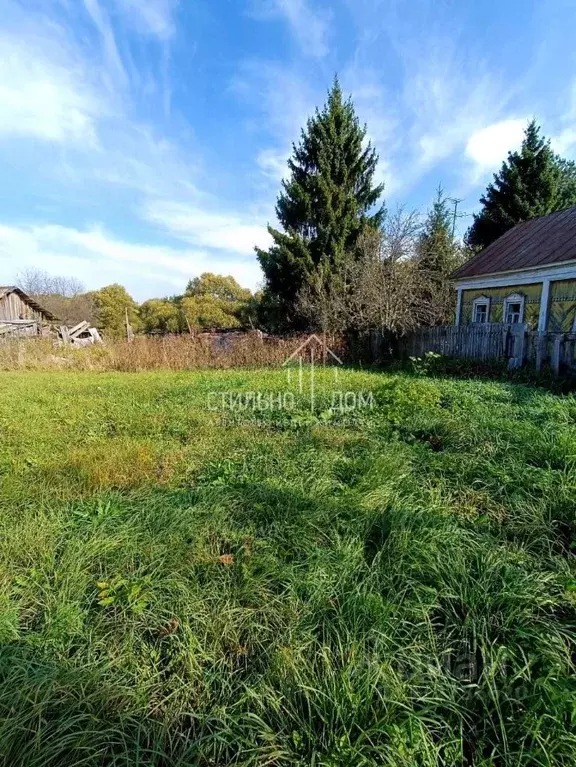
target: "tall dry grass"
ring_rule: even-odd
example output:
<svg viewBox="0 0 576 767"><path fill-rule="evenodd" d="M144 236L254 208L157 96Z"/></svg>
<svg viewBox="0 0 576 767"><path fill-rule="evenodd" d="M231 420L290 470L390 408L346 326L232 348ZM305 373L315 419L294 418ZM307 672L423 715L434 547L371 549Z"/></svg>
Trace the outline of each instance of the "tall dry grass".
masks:
<svg viewBox="0 0 576 767"><path fill-rule="evenodd" d="M56 346L48 339L28 339L8 342L0 345L0 370L39 370L62 369L92 371L111 371L134 372L150 370L180 370L210 368L225 369L243 367L258 367L279 366L305 340L306 336L286 338L276 337L261 338L254 334L248 334L206 336L175 335L162 337L137 337L131 342L108 342L104 344L82 348Z"/></svg>

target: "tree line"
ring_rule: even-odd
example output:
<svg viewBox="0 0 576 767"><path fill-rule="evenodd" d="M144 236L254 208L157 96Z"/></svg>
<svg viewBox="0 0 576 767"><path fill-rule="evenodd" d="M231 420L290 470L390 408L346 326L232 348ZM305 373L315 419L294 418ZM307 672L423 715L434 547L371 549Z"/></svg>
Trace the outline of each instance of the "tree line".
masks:
<svg viewBox="0 0 576 767"><path fill-rule="evenodd" d="M239 285L233 277L206 273L189 281L183 294L136 303L122 285L114 284L89 293L74 278L57 278L35 269L19 275L18 284L68 326L87 319L110 338L125 338L127 322L135 333L180 333L213 328L261 328L274 332L316 330L331 333L377 329L392 335L402 335L419 326L451 323L455 300L449 277L457 266L518 223L576 204L576 164L556 154L534 119L528 123L520 149L510 152L480 200L480 207L462 241L458 241L449 200L440 186L426 217L400 208L389 212L383 201L384 185L375 182L379 157L357 116L351 98L345 98L336 77L324 106L307 121L288 161L288 176L283 181L275 209L280 228L268 225L272 246L255 250L264 276L263 289L255 294Z"/></svg>
<svg viewBox="0 0 576 767"><path fill-rule="evenodd" d="M240 286L233 277L205 273L189 281L183 294L160 298L152 298L139 305L122 285L114 284L92 291L86 291L82 283L74 279L54 277L42 271L32 269L19 273L16 282L21 289L38 300L43 306L54 314L62 324L72 326L84 320L99 328L107 338L118 339L126 338L128 324L132 332L167 334L189 332L219 328L232 329L255 326L258 319L257 311L258 299L251 291Z"/></svg>

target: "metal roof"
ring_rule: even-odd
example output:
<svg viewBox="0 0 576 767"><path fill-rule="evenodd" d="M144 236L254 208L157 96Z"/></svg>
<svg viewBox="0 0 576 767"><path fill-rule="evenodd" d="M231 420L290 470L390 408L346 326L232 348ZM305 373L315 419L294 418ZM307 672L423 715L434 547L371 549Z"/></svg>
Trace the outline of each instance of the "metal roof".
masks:
<svg viewBox="0 0 576 767"><path fill-rule="evenodd" d="M54 321L58 320L53 314L42 306L34 299L26 294L26 293L16 286L0 286L0 299L1 299L8 294L15 293L26 303L37 311L41 312L48 320Z"/></svg>
<svg viewBox="0 0 576 767"><path fill-rule="evenodd" d="M576 205L564 210L518 224L472 258L453 273L452 278L457 279L504 272L508 272L576 260Z"/></svg>

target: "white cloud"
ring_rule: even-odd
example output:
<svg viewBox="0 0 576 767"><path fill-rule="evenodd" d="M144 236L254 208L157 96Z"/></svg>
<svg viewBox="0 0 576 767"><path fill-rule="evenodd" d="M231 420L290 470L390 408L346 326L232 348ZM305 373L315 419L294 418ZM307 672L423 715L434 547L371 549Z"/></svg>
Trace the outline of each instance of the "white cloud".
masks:
<svg viewBox="0 0 576 767"><path fill-rule="evenodd" d="M305 126L307 118L313 113L315 108L325 96L325 91L318 92L308 79L289 68L266 61L252 61L244 64L232 87L243 103L253 109L258 116L263 118L259 122L268 134L272 135L283 149L299 138L301 128Z"/></svg>
<svg viewBox="0 0 576 767"><path fill-rule="evenodd" d="M171 290L184 288L187 280L206 271L231 274L244 286L254 288L261 279L261 273L255 257L242 259L216 254L207 250L192 250L132 243L115 238L99 226L81 230L57 225L10 226L0 224L0 285L13 282L15 267L19 270L31 267L44 269L50 273L60 275L72 275L83 281L90 290L117 281L122 282L140 300Z"/></svg>
<svg viewBox="0 0 576 767"><path fill-rule="evenodd" d="M179 4L179 0L115 0L117 5L134 28L142 32L156 37L162 41L167 41L174 35L175 31L174 17Z"/></svg>
<svg viewBox="0 0 576 767"><path fill-rule="evenodd" d="M154 196L191 193L198 165L192 165L188 158L192 154L185 142L191 133L180 129L179 144L170 141L134 117L133 84L127 76L111 23L102 0L82 0L86 15L83 21L90 20L98 34L74 33L73 20L61 12L64 6L54 6L52 16L22 12L19 5L13 5L14 19L10 30L0 34L0 140L34 139L59 145L63 151L55 153L52 147L38 147L37 155L41 161L40 174L43 180L50 179L49 198L65 201L77 195L79 186L90 186L91 194L98 197L111 184ZM13 166L18 168L20 148L10 146ZM152 103L148 93L147 107ZM22 142L25 151L29 144Z"/></svg>
<svg viewBox="0 0 576 767"><path fill-rule="evenodd" d="M330 30L331 13L323 12L313 8L307 0L261 0L257 5L257 16L264 18L278 16L285 20L304 54L308 56L319 58L326 56L329 51L328 39Z"/></svg>
<svg viewBox="0 0 576 767"><path fill-rule="evenodd" d="M96 117L106 109L104 100L98 98L78 67L69 58L64 48L58 45L57 40L50 41L47 37L26 40L3 34L0 38L0 135L34 137L48 142L81 144L92 146L96 143Z"/></svg>
<svg viewBox="0 0 576 767"><path fill-rule="evenodd" d="M500 121L477 130L470 136L466 144L465 153L468 158L473 161L475 174L481 175L491 170L497 169L510 151L519 148L527 122L526 118L515 118Z"/></svg>
<svg viewBox="0 0 576 767"><path fill-rule="evenodd" d="M277 183L288 176L289 171L287 163L290 153L290 149L283 150L279 149L270 149L262 149L258 154L256 160L259 167L265 176Z"/></svg>
<svg viewBox="0 0 576 767"><path fill-rule="evenodd" d="M563 156L573 157L576 149L576 128L566 128L557 135L551 138L552 147L554 151Z"/></svg>
<svg viewBox="0 0 576 767"><path fill-rule="evenodd" d="M570 85L562 101L565 105L565 111L561 118L557 133L551 139L551 143L554 151L563 156L567 156L572 159L576 156L576 128L573 126L576 121L576 79Z"/></svg>
<svg viewBox="0 0 576 767"><path fill-rule="evenodd" d="M145 215L150 222L160 226L171 235L189 242L198 247L203 247L246 256L254 253L254 246L267 247L271 241L266 229L260 223L250 220L246 220L235 214L226 214L210 212L188 204L177 202L156 201L148 204L145 208Z"/></svg>
<svg viewBox="0 0 576 767"><path fill-rule="evenodd" d="M419 151L418 162L422 169L427 169L445 159L465 145L468 137L482 127L493 114L498 114L501 102L498 97L496 87L491 77L479 71L476 76L470 75L466 76L450 75L450 70L457 71L457 62L452 62L446 72L449 63L444 62L426 72L422 71L414 80L408 80L409 86L413 91L408 100L415 116L414 131Z"/></svg>

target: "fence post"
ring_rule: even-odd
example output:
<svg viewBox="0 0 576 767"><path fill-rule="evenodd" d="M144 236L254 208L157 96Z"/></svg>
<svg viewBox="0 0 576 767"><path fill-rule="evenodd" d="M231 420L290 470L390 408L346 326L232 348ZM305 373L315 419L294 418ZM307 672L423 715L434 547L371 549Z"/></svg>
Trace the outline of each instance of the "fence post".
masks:
<svg viewBox="0 0 576 767"><path fill-rule="evenodd" d="M547 346L547 333L544 331L538 331L536 338L536 346L535 363L536 371L540 372L546 356Z"/></svg>
<svg viewBox="0 0 576 767"><path fill-rule="evenodd" d="M575 365L575 344L576 336L572 333L567 335L567 339L565 345L564 364L573 369Z"/></svg>
<svg viewBox="0 0 576 767"><path fill-rule="evenodd" d="M564 339L564 334L560 334L555 337L553 342L552 363L552 369L555 375L559 375L561 366L562 358L562 347Z"/></svg>
<svg viewBox="0 0 576 767"><path fill-rule="evenodd" d="M513 344L513 357L509 360L508 369L514 369L522 367L524 363L526 352L526 333L525 328L522 326L514 329L513 334L514 341Z"/></svg>

